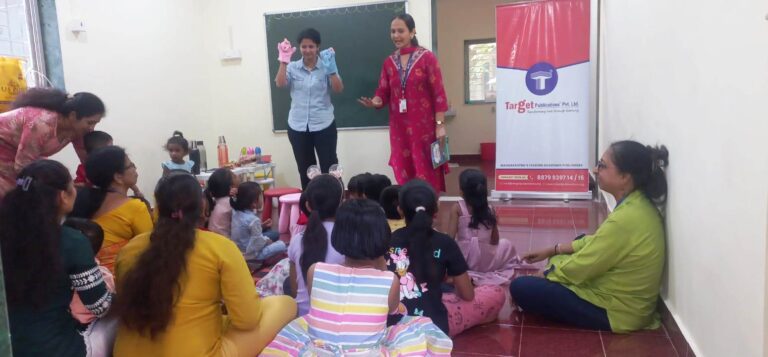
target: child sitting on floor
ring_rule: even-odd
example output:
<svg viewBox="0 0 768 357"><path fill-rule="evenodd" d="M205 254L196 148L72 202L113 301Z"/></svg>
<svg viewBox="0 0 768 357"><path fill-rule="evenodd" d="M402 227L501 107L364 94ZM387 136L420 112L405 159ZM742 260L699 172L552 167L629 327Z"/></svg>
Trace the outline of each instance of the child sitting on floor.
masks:
<svg viewBox="0 0 768 357"><path fill-rule="evenodd" d="M469 273L476 285L496 285L509 283L514 276L515 268L519 266L515 248L508 239L500 240L495 212L487 201L488 193L486 176L480 171L475 169L467 169L460 174L459 182L462 198L451 208L449 222L448 235L455 238L469 266Z"/></svg>
<svg viewBox="0 0 768 357"><path fill-rule="evenodd" d="M391 181L386 175L378 174L372 174L366 185L364 189L365 197L378 202L383 191L383 190L392 185Z"/></svg>
<svg viewBox="0 0 768 357"><path fill-rule="evenodd" d="M391 180L386 175L378 174L372 174L367 172L353 176L350 180L347 187L350 199L363 198L367 198L375 201L379 200L382 191L387 187L391 185Z"/></svg>
<svg viewBox="0 0 768 357"><path fill-rule="evenodd" d="M415 178L402 187L399 198L399 205L406 222L406 227L396 231L393 235L388 256L389 270L396 272L400 279L401 292L400 297L407 310L405 315L430 317L445 333L454 336L470 327L495 320L505 300L504 290L497 286L482 286L474 288L468 273L468 266L456 242L450 237L433 229L433 220L438 204L437 195L429 184ZM441 286L447 276L455 287L455 293L443 294ZM395 322L394 318L389 321Z"/></svg>
<svg viewBox="0 0 768 357"><path fill-rule="evenodd" d="M70 312L73 318L85 327L81 333L85 338L87 342L87 356L98 356L103 355L113 348L118 326L118 319L109 315L98 318L84 305L77 291L75 291L70 304ZM94 253L100 251L104 238L104 230L96 223L88 219L70 217L62 224L79 231L89 240ZM114 277L108 268L100 265L99 259L93 257L96 263L106 285L108 291L113 294L115 293L115 286Z"/></svg>
<svg viewBox="0 0 768 357"><path fill-rule="evenodd" d="M244 182L238 186L237 194L231 202L232 211L230 239L235 242L245 258L251 271L260 268L264 260L281 253L286 252L287 248L284 242L279 240L279 235L268 236L264 233L265 229L257 213L262 207L262 188L257 182Z"/></svg>
<svg viewBox="0 0 768 357"><path fill-rule="evenodd" d="M65 220L64 225L80 231L90 242L94 254L100 250L104 239L104 233L101 227L96 222L81 218L69 218ZM70 312L75 319L82 324L91 324L97 317L84 306L77 292L74 292L70 307ZM100 265L98 259L94 258L108 289L111 293L115 292L114 278L111 272L107 268Z"/></svg>
<svg viewBox="0 0 768 357"><path fill-rule="evenodd" d="M208 226L208 222L210 215L209 203L206 197L204 195L201 201L201 210L197 225L198 229L205 231L209 231Z"/></svg>
<svg viewBox="0 0 768 357"><path fill-rule="evenodd" d="M388 328L386 322L388 313L395 311L399 308L399 281L392 272L387 271L382 258L389 245L390 231L380 206L374 201L366 199L349 200L338 209L337 225L332 234L332 246L346 256L342 264L315 263L307 271L307 287L311 292L311 307L308 314L295 320L286 326L262 353L263 356L319 356L332 355L399 356L403 355L426 356L449 356L452 349L452 341L427 318L412 316L405 317L397 324Z"/></svg>
<svg viewBox="0 0 768 357"><path fill-rule="evenodd" d="M400 185L392 185L385 188L381 193L379 202L385 212L390 228L393 233L398 229L405 227L405 221L401 216L398 210L399 203L398 202L399 194L401 187Z"/></svg>
<svg viewBox="0 0 768 357"><path fill-rule="evenodd" d="M352 199L365 198L365 188L368 184L371 179L372 175L369 172L358 174L350 178L349 182L347 183L348 199Z"/></svg>
<svg viewBox="0 0 768 357"><path fill-rule="evenodd" d="M84 162L91 153L96 150L105 147L113 145L113 139L110 134L102 131L93 131L84 135L83 140L84 146L86 153L86 158L83 159ZM92 185L87 178L84 163L81 163L76 169L76 176L74 180L74 185L77 187L91 187ZM134 192L134 197L143 199L144 196L137 186L133 185L130 189Z"/></svg>
<svg viewBox="0 0 768 357"><path fill-rule="evenodd" d="M207 184L207 188L205 192L211 212L208 224L208 229L213 232L229 238L231 232L232 207L231 206L230 197L234 196L240 183L239 177L230 170L225 168L219 168L214 171L209 178Z"/></svg>
<svg viewBox="0 0 768 357"><path fill-rule="evenodd" d="M306 274L309 267L315 263L322 262L337 264L343 262L343 256L332 247L330 241L337 209L342 202L342 196L344 192L342 182L336 177L329 174L322 174L312 178L302 196L309 214L309 219L305 231L296 235L292 239L288 249L288 254L290 261L289 281L291 294L296 298L299 316L306 314L309 310L309 298L306 286Z"/></svg>

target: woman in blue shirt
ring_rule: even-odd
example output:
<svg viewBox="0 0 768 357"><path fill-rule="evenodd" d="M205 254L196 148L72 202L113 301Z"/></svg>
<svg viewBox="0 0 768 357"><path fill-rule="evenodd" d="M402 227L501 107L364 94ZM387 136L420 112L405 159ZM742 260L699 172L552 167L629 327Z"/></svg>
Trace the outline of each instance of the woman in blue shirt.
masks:
<svg viewBox="0 0 768 357"><path fill-rule="evenodd" d="M296 61L290 62L291 56L297 49L286 39L278 45L280 65L275 80L277 87L288 88L292 99L288 120L288 134L297 164L303 190L308 185L309 179L306 174L308 167L316 164L315 151L319 160L322 172L327 173L331 165L339 163L336 152L337 140L337 133L334 117L334 108L330 99L330 92L339 93L343 91L343 85L335 61L335 54L332 48L319 52L321 40L319 32L311 27L302 31L297 38L302 58Z"/></svg>

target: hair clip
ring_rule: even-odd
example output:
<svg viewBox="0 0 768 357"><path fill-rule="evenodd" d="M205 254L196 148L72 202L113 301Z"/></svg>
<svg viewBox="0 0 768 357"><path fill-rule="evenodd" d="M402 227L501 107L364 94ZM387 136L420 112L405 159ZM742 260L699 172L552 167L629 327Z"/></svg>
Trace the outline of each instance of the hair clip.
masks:
<svg viewBox="0 0 768 357"><path fill-rule="evenodd" d="M180 209L176 211L171 213L171 218L180 220L183 219L183 213L181 209Z"/></svg>
<svg viewBox="0 0 768 357"><path fill-rule="evenodd" d="M26 176L22 178L18 178L16 181L16 185L20 187L21 187L22 191L26 192L29 188L30 187L33 180L33 178L29 176Z"/></svg>
<svg viewBox="0 0 768 357"><path fill-rule="evenodd" d="M426 208L423 206L419 206L415 208L415 212L426 211Z"/></svg>
<svg viewBox="0 0 768 357"><path fill-rule="evenodd" d="M664 161L661 159L653 159L652 162L651 172L655 172L660 169L663 168Z"/></svg>

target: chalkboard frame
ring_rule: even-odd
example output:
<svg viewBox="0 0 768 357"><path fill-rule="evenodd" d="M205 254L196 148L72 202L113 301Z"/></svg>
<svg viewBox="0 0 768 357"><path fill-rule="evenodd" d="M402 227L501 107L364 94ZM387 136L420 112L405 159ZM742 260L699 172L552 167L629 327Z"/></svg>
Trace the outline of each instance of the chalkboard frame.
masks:
<svg viewBox="0 0 768 357"><path fill-rule="evenodd" d="M361 75L348 78L345 74L345 66L341 64L349 58L341 59L337 57L340 74L345 83L345 91L342 95L331 94L331 99L335 108L336 123L338 130L359 130L382 129L388 128L388 108L383 108L379 110L363 108L355 99L361 96L370 96L374 94L382 64L388 54L395 50L389 39L388 31L385 27L378 35L380 44L385 37L388 45L376 50L382 53L374 61L368 61L364 75L367 81L374 84L363 91L347 92L356 88L347 85L354 80L360 80ZM273 80L277 72L278 65L276 60L277 54L276 46L277 42L274 34L270 31L272 22L287 18L291 20L304 17L316 18L328 15L325 11L346 9L365 8L377 5L392 5L394 10L384 9L384 11L393 11L387 17L387 21L397 14L408 11L408 0L389 0L373 2L318 8L304 10L282 11L264 13L265 19L265 35L267 39L268 71L270 82L270 94L272 125L273 133L287 132L287 115L290 104L290 97L289 90L285 88L278 88ZM354 119L348 119L353 122L345 124L344 112L340 117L339 107L344 107L348 110L358 111L373 118L374 122L370 125L366 125ZM328 36L321 28L317 27L323 38L321 49L339 46L325 39L334 35ZM363 31L351 32L353 36L359 33L359 41L365 40L364 36L369 36L370 32ZM284 34L296 47L295 40L296 33ZM292 61L300 58L299 49L293 56ZM346 97L343 102L339 103L340 96ZM313 23L308 23L305 27L312 27ZM336 16L347 16L345 15L332 14ZM352 109L353 105L360 108Z"/></svg>

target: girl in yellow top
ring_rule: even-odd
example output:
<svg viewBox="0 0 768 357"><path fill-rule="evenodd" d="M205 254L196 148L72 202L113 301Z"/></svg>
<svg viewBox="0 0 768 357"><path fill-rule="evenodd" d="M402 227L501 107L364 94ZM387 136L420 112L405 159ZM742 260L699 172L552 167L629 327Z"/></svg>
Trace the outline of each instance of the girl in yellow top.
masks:
<svg viewBox="0 0 768 357"><path fill-rule="evenodd" d="M116 264L116 280L120 298L115 308L120 320L114 351L114 356L256 356L296 314L296 305L289 296L277 296L260 299L242 254L234 243L221 235L196 229L200 214L202 197L199 183L192 175L169 175L161 180L155 193L159 215L157 225L151 233L142 234L131 240L121 251ZM228 316L223 319L221 303L225 305Z"/></svg>
<svg viewBox="0 0 768 357"><path fill-rule="evenodd" d="M583 328L628 332L641 329L656 329L659 325L659 317L656 308L665 256L665 236L662 217L657 208L665 203L667 191L664 169L668 162L668 153L665 147L657 148L647 147L633 141L622 141L612 144L599 161L596 172L597 180L601 189L613 195L619 204L594 234L546 249L524 255L526 261L535 262L550 258L550 263L542 276L521 277L512 282L510 291L515 301L524 311Z"/></svg>
<svg viewBox="0 0 768 357"><path fill-rule="evenodd" d="M114 263L119 251L129 240L138 235L152 230L153 222L147 206L140 200L127 197L128 189L136 185L138 177L136 166L129 158L123 148L115 146L110 146L95 150L89 156L85 165L86 174L93 187L80 190L71 216L90 219L99 224L104 231L104 240L103 245L97 256L102 265L114 273Z"/></svg>

